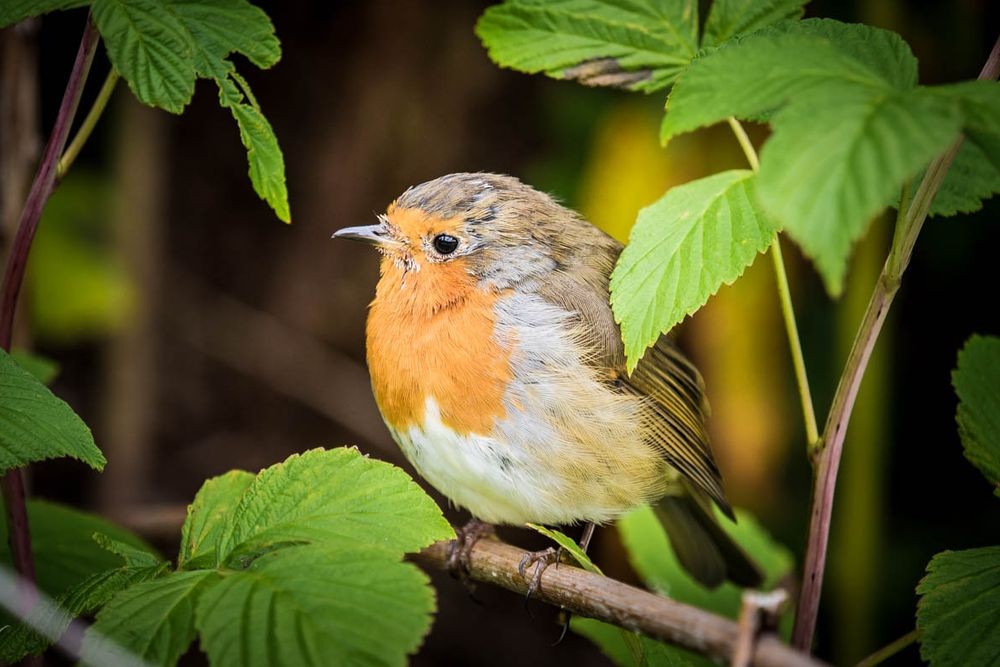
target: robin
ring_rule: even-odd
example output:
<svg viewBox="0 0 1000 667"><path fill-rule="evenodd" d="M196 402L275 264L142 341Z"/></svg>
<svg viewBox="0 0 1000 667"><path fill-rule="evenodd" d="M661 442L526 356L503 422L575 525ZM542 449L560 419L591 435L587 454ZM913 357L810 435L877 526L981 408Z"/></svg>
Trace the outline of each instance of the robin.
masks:
<svg viewBox="0 0 1000 667"><path fill-rule="evenodd" d="M379 279L367 322L367 359L376 401L389 431L415 469L436 489L476 518L460 535L469 547L487 524L522 525L528 522L549 525L586 524L584 547L595 524L603 524L636 507L650 502L666 531L679 562L700 582L712 588L729 579L743 586L759 586L761 571L715 522L711 503L733 518L710 447L705 424L708 408L699 371L663 336L628 375L620 332L609 304L609 276L623 246L550 197L509 176L483 173L456 173L407 189L373 225L340 229L333 236L371 243L382 255Z"/></svg>

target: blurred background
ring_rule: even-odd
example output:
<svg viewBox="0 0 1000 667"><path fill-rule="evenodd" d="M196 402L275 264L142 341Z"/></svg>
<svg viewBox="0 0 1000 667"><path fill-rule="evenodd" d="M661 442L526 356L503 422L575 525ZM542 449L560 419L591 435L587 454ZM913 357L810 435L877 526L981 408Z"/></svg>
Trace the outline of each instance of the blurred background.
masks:
<svg viewBox="0 0 1000 667"><path fill-rule="evenodd" d="M271 72L240 65L277 134L286 159L293 225L281 224L252 191L237 130L210 83L201 80L191 107L180 117L140 106L122 83L78 163L49 202L30 260L16 343L58 361L61 371L52 389L85 417L110 462L102 475L67 460L32 468L32 493L104 514L135 528L172 554L185 505L206 478L236 467L255 471L309 447L349 445L409 469L385 430L373 403L364 362L364 321L377 277L377 254L328 237L339 226L366 224L407 186L455 171L508 172L556 196L623 241L637 212L672 186L721 169L744 166L742 154L726 127L683 136L662 150L656 138L664 97L593 89L499 69L490 62L472 31L484 1L368 2L262 2L283 44L284 58ZM961 455L950 376L958 349L972 332L1000 334L994 254L1000 240L1000 200L975 215L928 222L868 372L849 432L839 486L831 554L818 640L820 656L847 665L914 627L915 585L934 552L1000 543L1000 507L983 478ZM803 430L771 268L765 257L679 329L680 340L706 376L716 451L734 504L749 509L801 560L811 483ZM6 247L73 61L85 15L78 9L0 33L2 216ZM571 633L560 646L554 611L482 585L472 601L457 582L434 574L441 612L414 664L609 664L586 640ZM920 60L921 81L934 84L976 76L1000 25L998 6L988 0L937 1L812 2L806 14L875 24L902 33ZM888 245L889 221L879 219L854 254L846 296L834 303L791 243L784 248L818 415L821 421ZM612 575L634 582L613 527L598 532L595 560ZM100 49L80 109L86 111L109 67ZM541 545L536 536L512 529L503 536L525 547ZM912 646L894 664L917 662ZM751 131L759 146L767 132L759 126Z"/></svg>

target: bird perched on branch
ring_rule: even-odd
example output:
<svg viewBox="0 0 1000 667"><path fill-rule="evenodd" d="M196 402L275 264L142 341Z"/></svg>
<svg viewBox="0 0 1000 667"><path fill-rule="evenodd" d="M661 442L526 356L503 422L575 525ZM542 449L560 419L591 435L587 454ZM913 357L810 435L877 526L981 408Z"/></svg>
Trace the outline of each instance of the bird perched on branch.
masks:
<svg viewBox="0 0 1000 667"><path fill-rule="evenodd" d="M727 579L748 587L760 584L760 570L715 522L711 503L732 519L705 428L707 407L700 373L667 338L661 338L628 375L620 333L609 304L609 276L622 248L620 244L550 197L509 176L459 172L407 189L373 225L338 230L334 236L371 243L382 255L380 276L367 324L367 357L376 401L387 426L409 461L429 483L480 521L495 524L602 524L642 504L651 503L681 564L704 585L715 586ZM471 528L462 534L470 543L479 533Z"/></svg>

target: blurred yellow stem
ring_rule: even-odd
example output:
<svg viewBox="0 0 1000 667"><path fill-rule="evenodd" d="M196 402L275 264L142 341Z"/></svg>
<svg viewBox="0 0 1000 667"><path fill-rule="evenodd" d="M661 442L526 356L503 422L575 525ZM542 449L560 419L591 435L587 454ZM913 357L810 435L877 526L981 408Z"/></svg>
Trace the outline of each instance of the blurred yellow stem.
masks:
<svg viewBox="0 0 1000 667"><path fill-rule="evenodd" d="M779 298L789 344L805 424L808 448L811 450L819 440L819 433L807 374L791 296L778 235L776 234L770 248L773 262ZM754 172L759 171L759 161L756 151L740 121L731 116L727 120L749 163Z"/></svg>

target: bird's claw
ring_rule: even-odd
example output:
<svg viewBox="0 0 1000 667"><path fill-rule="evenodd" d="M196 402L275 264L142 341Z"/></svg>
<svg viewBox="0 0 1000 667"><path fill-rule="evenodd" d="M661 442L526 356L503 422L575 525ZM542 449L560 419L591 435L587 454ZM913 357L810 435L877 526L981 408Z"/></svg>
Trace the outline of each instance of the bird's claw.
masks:
<svg viewBox="0 0 1000 667"><path fill-rule="evenodd" d="M456 529L456 538L449 546L446 565L451 576L461 581L463 585L472 594L474 587L470 576L471 568L471 552L476 543L484 538L496 538L494 526L476 519L472 519L463 526Z"/></svg>
<svg viewBox="0 0 1000 667"><path fill-rule="evenodd" d="M558 564L562 555L562 549L550 547L540 551L526 553L522 558L518 566L519 574L529 581L526 593L526 600L530 600L541 587L541 578L545 570L551 565ZM527 569L534 565L534 571L529 579L527 574Z"/></svg>

